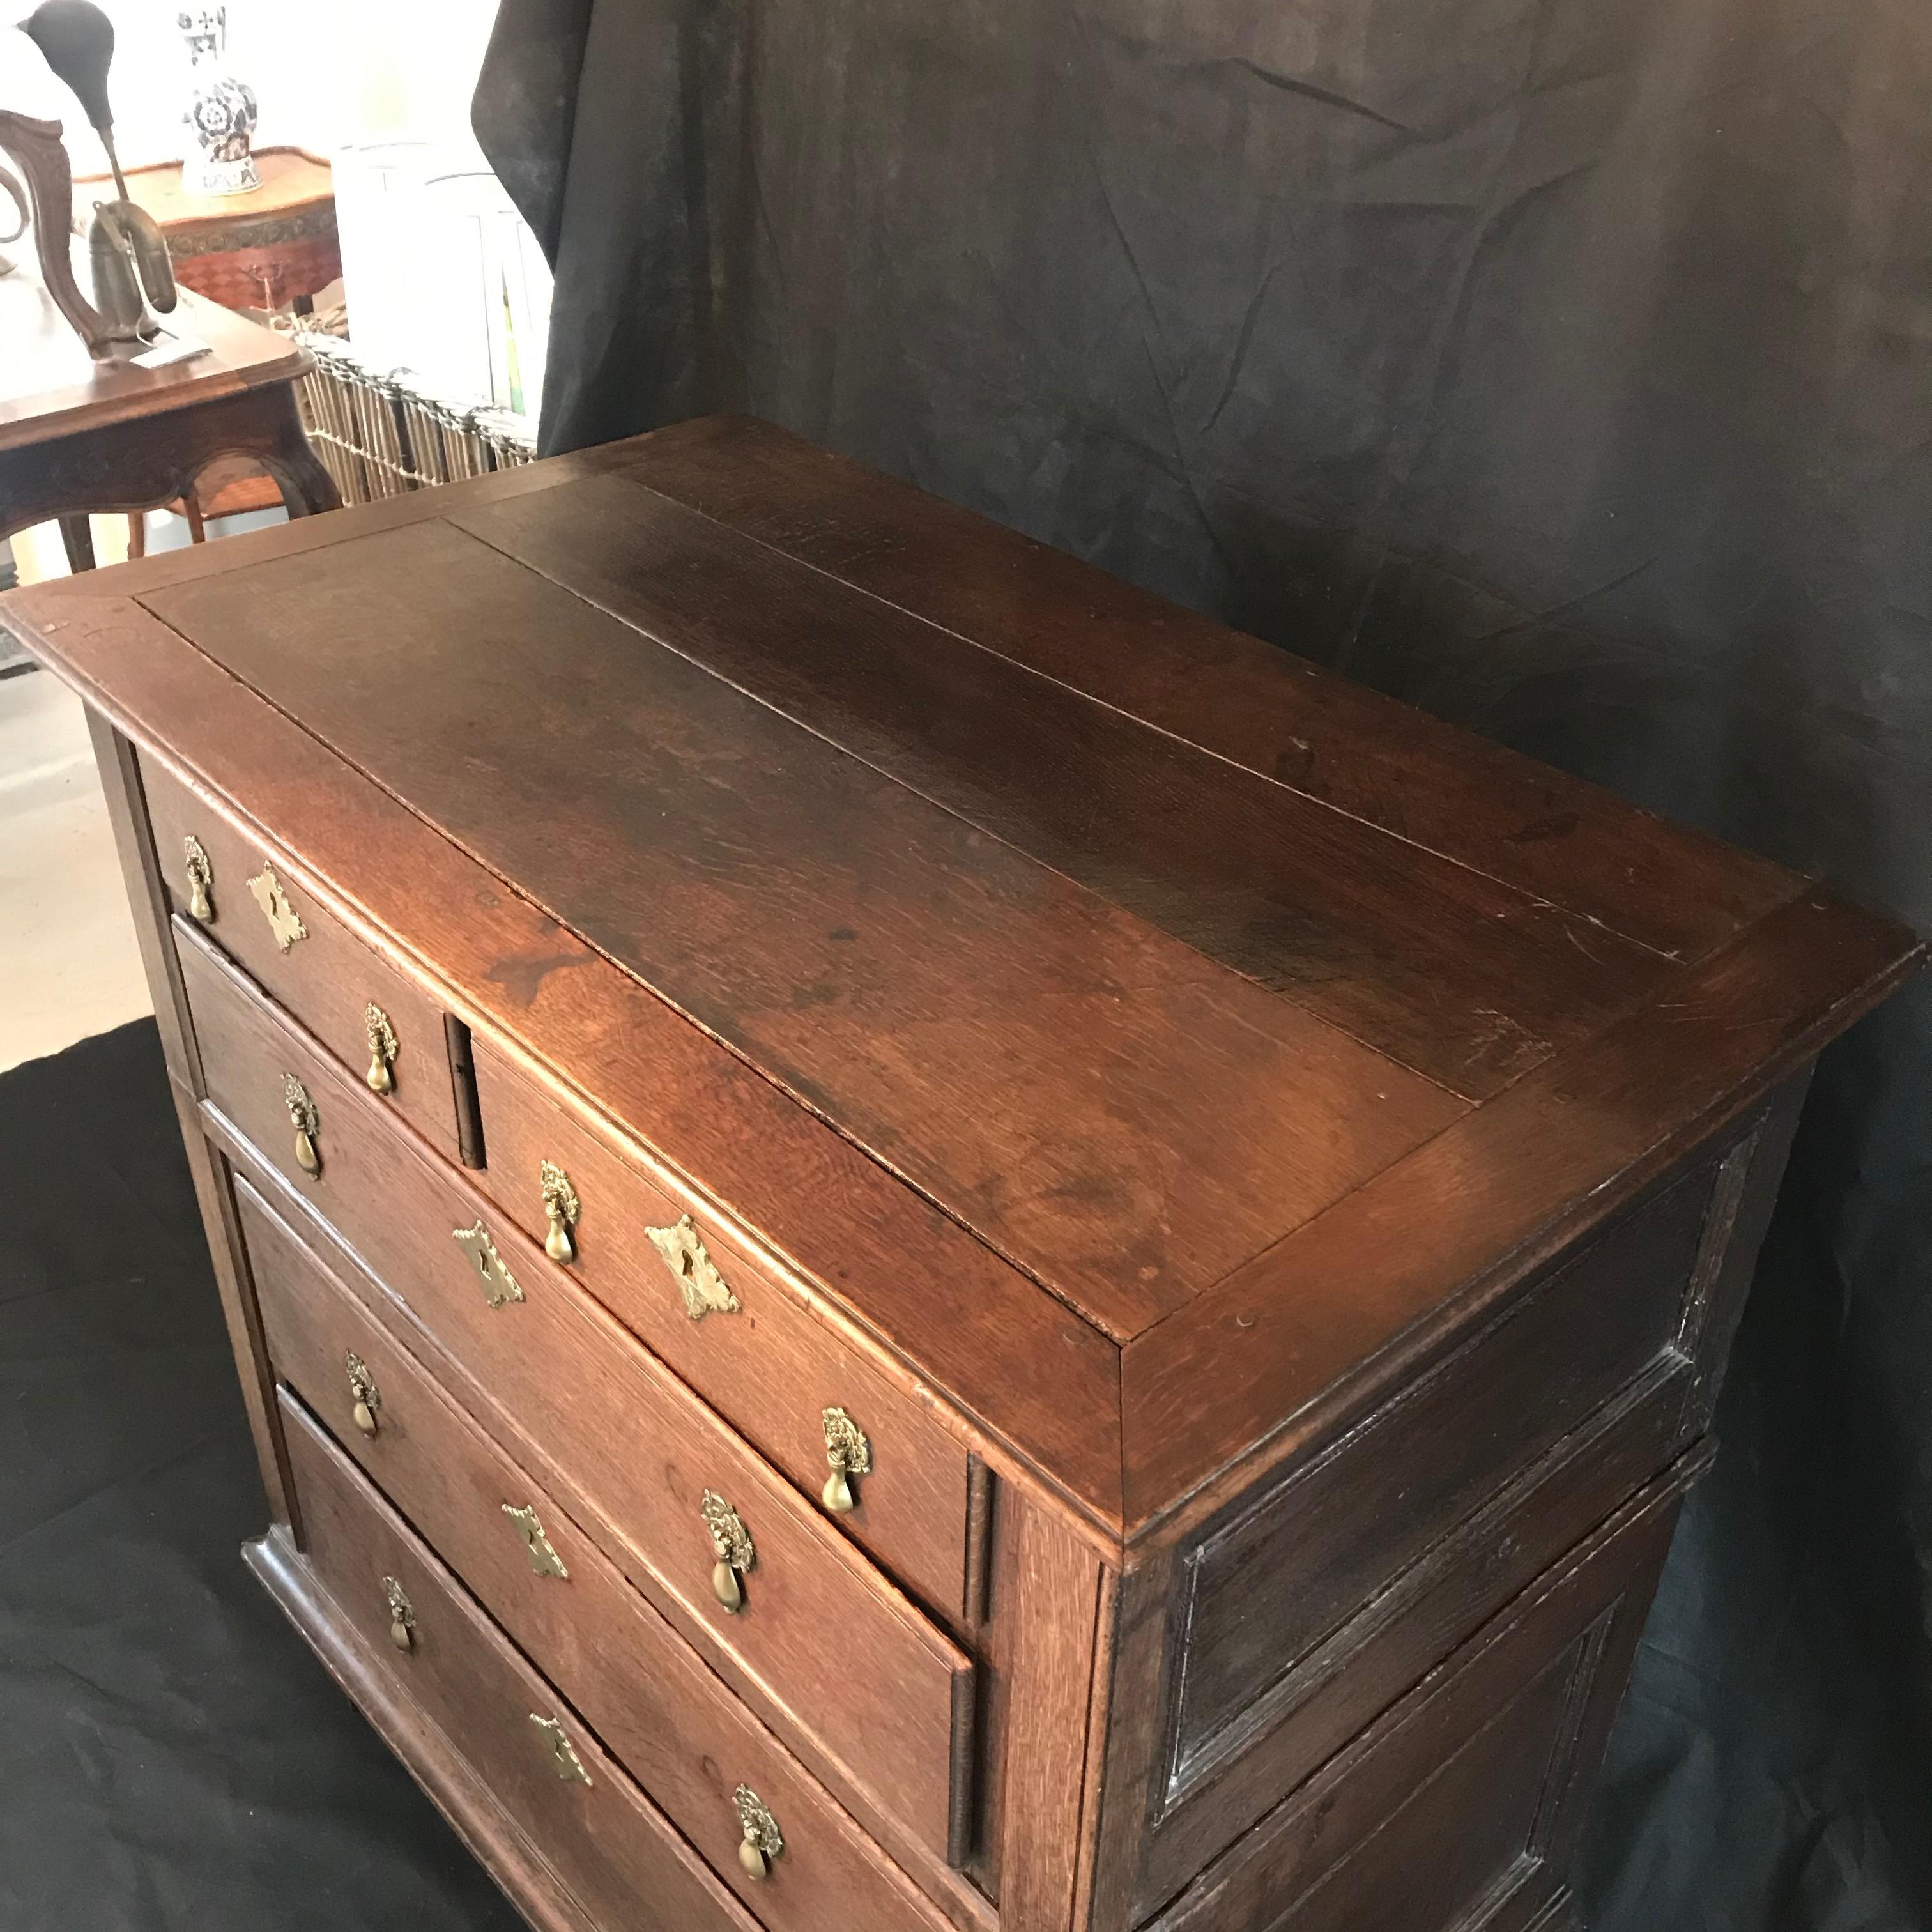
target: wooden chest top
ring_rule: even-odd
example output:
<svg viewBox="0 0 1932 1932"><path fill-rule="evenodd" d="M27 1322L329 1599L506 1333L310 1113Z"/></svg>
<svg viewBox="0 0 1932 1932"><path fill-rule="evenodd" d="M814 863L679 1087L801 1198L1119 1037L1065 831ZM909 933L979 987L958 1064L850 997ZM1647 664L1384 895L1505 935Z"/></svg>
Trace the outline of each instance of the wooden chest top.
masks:
<svg viewBox="0 0 1932 1932"><path fill-rule="evenodd" d="M113 716L327 880L391 950L760 1232L856 1324L1102 1528L1131 1536L1211 1496L1216 1478L1412 1368L1532 1268L1755 1099L1911 969L1916 941L1782 868L1682 830L762 424L719 418L508 474L16 596L6 621Z"/></svg>

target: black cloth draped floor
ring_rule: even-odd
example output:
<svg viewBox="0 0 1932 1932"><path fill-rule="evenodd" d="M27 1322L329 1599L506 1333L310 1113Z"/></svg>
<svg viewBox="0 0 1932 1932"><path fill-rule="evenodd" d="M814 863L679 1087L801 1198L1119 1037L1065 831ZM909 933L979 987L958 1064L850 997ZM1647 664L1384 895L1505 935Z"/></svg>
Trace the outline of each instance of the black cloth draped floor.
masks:
<svg viewBox="0 0 1932 1932"><path fill-rule="evenodd" d="M1932 8L1908 0L1189 0L1189 4L917 0L504 0L476 107L478 134L558 268L543 438L560 451L724 407L760 414L1436 712L1836 883L1923 927L1932 908ZM1601 1795L1584 1903L1598 1932L1892 1932L1932 1924L1932 987L1920 985L1833 1051L1821 1067L1719 1420L1724 1448L1680 1535Z"/></svg>
<svg viewBox="0 0 1932 1932"><path fill-rule="evenodd" d="M21 1932L514 1932L523 1923L245 1569L238 1548L266 1526L266 1507L154 1024L148 1020L0 1076L0 1928Z"/></svg>

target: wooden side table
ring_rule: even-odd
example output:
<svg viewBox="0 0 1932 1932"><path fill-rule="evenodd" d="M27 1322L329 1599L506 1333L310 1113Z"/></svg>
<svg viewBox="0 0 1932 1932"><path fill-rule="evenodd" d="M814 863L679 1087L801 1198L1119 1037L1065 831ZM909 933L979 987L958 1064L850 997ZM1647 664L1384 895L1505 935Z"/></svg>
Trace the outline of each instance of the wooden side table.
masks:
<svg viewBox="0 0 1932 1932"><path fill-rule="evenodd" d="M300 148L272 146L255 154L263 186L246 195L206 198L182 192L181 163L170 162L130 170L125 176L130 196L154 217L165 236L180 284L230 308L281 311L325 289L342 274L331 164ZM94 198L114 191L104 176L76 181L76 230L84 232Z"/></svg>
<svg viewBox="0 0 1932 1932"><path fill-rule="evenodd" d="M310 368L308 355L291 341L184 290L169 328L208 344L212 353L160 368L144 369L124 361L94 364L40 285L23 271L0 278L0 538L37 523L58 518L73 568L93 567L89 514L142 513L189 497L202 473L221 458L244 457L273 477L292 518L339 506L335 486L306 439L296 406L292 386Z"/></svg>

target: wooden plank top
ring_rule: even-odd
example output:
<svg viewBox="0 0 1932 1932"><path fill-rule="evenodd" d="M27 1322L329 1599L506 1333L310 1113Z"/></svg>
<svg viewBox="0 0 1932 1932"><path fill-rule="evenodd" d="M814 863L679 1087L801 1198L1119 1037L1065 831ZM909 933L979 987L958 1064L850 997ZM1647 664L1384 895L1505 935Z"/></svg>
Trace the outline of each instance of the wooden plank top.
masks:
<svg viewBox="0 0 1932 1932"><path fill-rule="evenodd" d="M162 368L144 370L123 360L96 362L25 264L0 279L0 453L298 377L309 367L306 353L293 341L181 288L178 308L164 321L172 334L192 336L209 344L212 354Z"/></svg>
<svg viewBox="0 0 1932 1932"><path fill-rule="evenodd" d="M452 985L457 1003L561 1070L701 1188L746 1214L857 1322L1100 1525L1132 1534L1467 1307L1563 1232L1600 1214L1791 1071L1916 965L1916 940L1798 878L1350 685L763 424L716 418L523 471L14 596L6 626L203 784L232 798ZM791 1105L804 1171L836 1145L859 1156L840 1198L890 1186L977 1246L918 1286L827 1263L801 1229L811 1204L712 1120L667 1120L646 1054L618 1052L582 979L564 996L474 940L476 887L439 906L420 887L458 858L599 970L598 1000L627 985ZM237 733L231 686L272 717L281 781Z"/></svg>
<svg viewBox="0 0 1932 1932"><path fill-rule="evenodd" d="M237 230L334 213L333 165L326 158L297 147L273 146L254 151L262 186L242 195L200 196L184 191L182 163L176 161L152 164L124 171L129 197L154 217L177 256L202 252L205 248L238 246ZM112 177L99 175L76 178L75 217L77 232L84 231L94 199L113 196Z"/></svg>

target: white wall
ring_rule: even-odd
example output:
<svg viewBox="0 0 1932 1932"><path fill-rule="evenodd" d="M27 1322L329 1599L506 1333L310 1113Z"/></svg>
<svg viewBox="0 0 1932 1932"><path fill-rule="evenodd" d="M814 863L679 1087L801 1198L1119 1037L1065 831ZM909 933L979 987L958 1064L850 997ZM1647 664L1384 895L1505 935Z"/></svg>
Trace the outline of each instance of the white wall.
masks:
<svg viewBox="0 0 1932 1932"><path fill-rule="evenodd" d="M255 89L261 106L259 144L304 146L324 152L346 142L399 138L462 138L466 133L469 100L496 11L495 0L333 0L325 8L286 0L228 0L230 66ZM188 133L181 119L190 71L172 0L98 0L116 25L117 49L110 83L120 155L124 166L181 158ZM80 174L104 168L105 160L76 103L64 96L68 144Z"/></svg>

